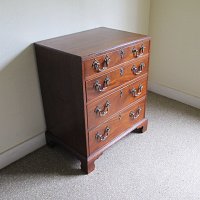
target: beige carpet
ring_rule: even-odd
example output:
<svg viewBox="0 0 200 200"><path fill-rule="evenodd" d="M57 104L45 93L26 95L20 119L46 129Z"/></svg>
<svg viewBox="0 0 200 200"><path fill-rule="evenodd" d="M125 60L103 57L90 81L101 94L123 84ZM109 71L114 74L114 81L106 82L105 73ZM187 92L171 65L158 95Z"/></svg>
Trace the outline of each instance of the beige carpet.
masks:
<svg viewBox="0 0 200 200"><path fill-rule="evenodd" d="M149 119L149 124L148 131L144 134L130 134L105 152L96 162L96 170L92 173L88 175L83 175L79 169L81 164L73 157L59 148L50 149L46 146L20 160L4 169L0 171L0 199L3 200L38 200L49 199L62 200L66 199L73 200L154 200L195 200L200 199L200 111L194 108L149 92L147 116Z"/></svg>

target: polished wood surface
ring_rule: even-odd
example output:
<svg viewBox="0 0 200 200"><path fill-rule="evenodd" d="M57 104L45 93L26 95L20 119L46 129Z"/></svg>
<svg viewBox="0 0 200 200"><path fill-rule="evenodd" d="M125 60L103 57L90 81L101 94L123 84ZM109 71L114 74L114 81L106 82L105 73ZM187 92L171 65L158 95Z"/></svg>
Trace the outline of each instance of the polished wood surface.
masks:
<svg viewBox="0 0 200 200"><path fill-rule="evenodd" d="M111 146L115 144L115 143L119 141L127 135L136 131L139 131L135 133L143 133L147 130L148 120L149 119L143 118L142 120L135 124L131 127L125 131L118 135L112 140L108 143L103 146L89 156L87 161L88 165L93 166L95 167L95 163L94 165L95 160L99 158L99 156L101 156L103 152ZM86 173L90 173L91 171L88 172L88 169L87 172L84 168L84 170ZM140 127L139 129L137 128ZM89 169L91 169L90 167Z"/></svg>
<svg viewBox="0 0 200 200"><path fill-rule="evenodd" d="M86 80L86 85L87 101L95 100L95 99L105 95L112 90L112 91L116 89L115 88L120 86L125 83L135 80L145 74L148 70L148 63L149 59L148 55L141 57L140 59L134 60L130 62L125 62L127 63L122 64L114 70L106 74L100 76L91 80L87 81ZM97 91L94 86L96 81L97 81L101 84L101 88L103 88L105 89L101 92ZM134 67L138 69L139 69L141 65L144 65L142 72L138 74L134 74L133 69ZM108 85L104 87L104 83L107 78L110 80Z"/></svg>
<svg viewBox="0 0 200 200"><path fill-rule="evenodd" d="M133 103L140 98L146 95L147 87L146 76L140 80L135 83L130 84L114 92L107 96L92 103L91 103L87 106L88 116L88 129L94 128L96 126L109 118L114 114L120 111L120 110ZM97 114L95 111L97 107L101 108L102 111L105 110L105 106L107 101L109 101L110 105L108 109L107 115L106 113L105 116L100 116L98 112ZM141 94L139 96L135 97L130 91L134 88L138 89L139 85L142 85L143 87Z"/></svg>
<svg viewBox="0 0 200 200"><path fill-rule="evenodd" d="M112 118L106 122L102 124L98 127L89 132L89 139L90 153L96 152L95 151L111 141L112 140L117 136L127 129L131 127L139 121L144 118L145 106L144 100L142 101L137 103L130 107L124 111L120 112ZM97 138L97 134L104 135L107 127L110 129L108 136L106 139L101 141L101 140ZM130 117L130 113L133 112L137 112L137 111L139 107L142 109L139 115L136 119Z"/></svg>
<svg viewBox="0 0 200 200"><path fill-rule="evenodd" d="M101 74L105 72L109 73L108 72L108 70L113 68L115 66L123 63L127 61L134 60L137 58L133 52L131 51L134 49L138 50L139 51L141 46L143 45L144 47L144 52L138 54L138 58L149 53L150 45L149 40L143 40L145 41L135 43L127 47L127 46L124 47L122 46L116 50L99 56L94 56L93 58L89 59L84 62L85 70L85 76L86 78L93 75L97 74ZM93 66L93 63L96 59L100 64L100 69L102 69L105 65L105 59L107 55L110 59L107 69L102 72L99 72L95 70ZM123 52L123 55L120 53Z"/></svg>
<svg viewBox="0 0 200 200"><path fill-rule="evenodd" d="M83 60L86 59L91 56L95 56L99 54L100 53L105 53L106 51L110 51L114 49L118 48L122 46L131 44L137 42L141 40L147 39L151 38L145 35L144 35L122 31L114 29L102 27L98 28L97 28L81 32L63 36L58 37L38 42L36 43L39 45L43 46L67 53L81 57L82 57Z"/></svg>
<svg viewBox="0 0 200 200"><path fill-rule="evenodd" d="M84 112L84 94L83 92L84 82L82 82L82 70L81 59L78 57L76 57L47 48L39 46L36 43L35 46L37 61L38 71L43 102L44 111L47 129L47 134L50 133L56 136L66 143L69 146L74 149L81 154L87 156L88 154L87 149L86 132ZM73 68L75 64L77 67ZM80 141L77 140L78 137Z"/></svg>
<svg viewBox="0 0 200 200"><path fill-rule="evenodd" d="M35 50L42 97L47 130L46 131L46 140L48 145L52 146L56 144L62 145L65 149L73 153L81 162L81 167L84 172L89 173L95 169L95 160L109 147L132 131L139 133L146 131L148 121L145 117L147 86L148 70L150 50L150 39L148 36L132 33L102 27L96 29L59 37L35 43Z"/></svg>

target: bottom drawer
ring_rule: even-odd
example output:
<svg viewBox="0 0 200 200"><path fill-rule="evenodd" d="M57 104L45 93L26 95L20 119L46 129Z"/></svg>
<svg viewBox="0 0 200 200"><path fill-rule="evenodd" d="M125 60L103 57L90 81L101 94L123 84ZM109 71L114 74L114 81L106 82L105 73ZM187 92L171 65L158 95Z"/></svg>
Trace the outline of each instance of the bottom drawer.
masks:
<svg viewBox="0 0 200 200"><path fill-rule="evenodd" d="M107 144L123 132L130 128L135 124L144 118L145 114L145 99L142 99L144 100L138 102L132 106L123 111L116 116L104 123L89 132L89 142L90 154L94 152L98 149L102 147Z"/></svg>

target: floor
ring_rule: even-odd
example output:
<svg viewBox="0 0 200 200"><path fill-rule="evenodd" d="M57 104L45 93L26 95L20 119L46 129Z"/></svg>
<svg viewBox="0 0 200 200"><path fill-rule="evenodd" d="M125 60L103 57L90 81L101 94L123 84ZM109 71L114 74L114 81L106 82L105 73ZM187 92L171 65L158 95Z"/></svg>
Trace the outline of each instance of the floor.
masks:
<svg viewBox="0 0 200 200"><path fill-rule="evenodd" d="M0 199L3 200L38 200L48 199L69 200L153 200L196 200L200 199L200 112L199 110L183 104L149 92L147 115L149 122L148 131L143 134L130 134L110 148L96 161L96 170L88 175L84 175L80 170L80 162L60 148L51 149L45 146L22 159L5 168L0 171Z"/></svg>

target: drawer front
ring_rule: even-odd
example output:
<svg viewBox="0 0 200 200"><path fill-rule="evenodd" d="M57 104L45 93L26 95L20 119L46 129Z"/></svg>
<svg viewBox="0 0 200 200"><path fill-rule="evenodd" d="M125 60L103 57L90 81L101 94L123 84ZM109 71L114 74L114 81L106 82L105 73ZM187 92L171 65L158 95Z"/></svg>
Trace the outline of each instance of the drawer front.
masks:
<svg viewBox="0 0 200 200"><path fill-rule="evenodd" d="M137 100L143 96L146 95L147 87L147 82L146 77L134 83L124 87L109 95L99 100L94 102L87 105L88 117L88 129L91 129L102 123L109 118L114 114Z"/></svg>
<svg viewBox="0 0 200 200"><path fill-rule="evenodd" d="M130 128L135 124L144 118L145 114L145 101L143 100L122 112L117 115L105 123L89 132L89 142L90 154L94 152L98 149L102 147L107 144L123 132Z"/></svg>
<svg viewBox="0 0 200 200"><path fill-rule="evenodd" d="M148 72L148 62L149 58L148 55L142 57L142 58L138 60L134 60L133 62L129 62L125 64L123 64L117 69L105 75L103 75L95 79L86 82L87 101L94 100L94 99L103 95L109 91L125 83L143 75Z"/></svg>
<svg viewBox="0 0 200 200"><path fill-rule="evenodd" d="M138 58L149 53L149 47L150 45L149 40L146 40L135 44L128 47L122 47L122 48L115 51L110 52L106 54L101 55L91 59L85 61L84 64L85 77L87 78L87 77L100 73L106 72L106 71L114 66L118 65L127 61Z"/></svg>

